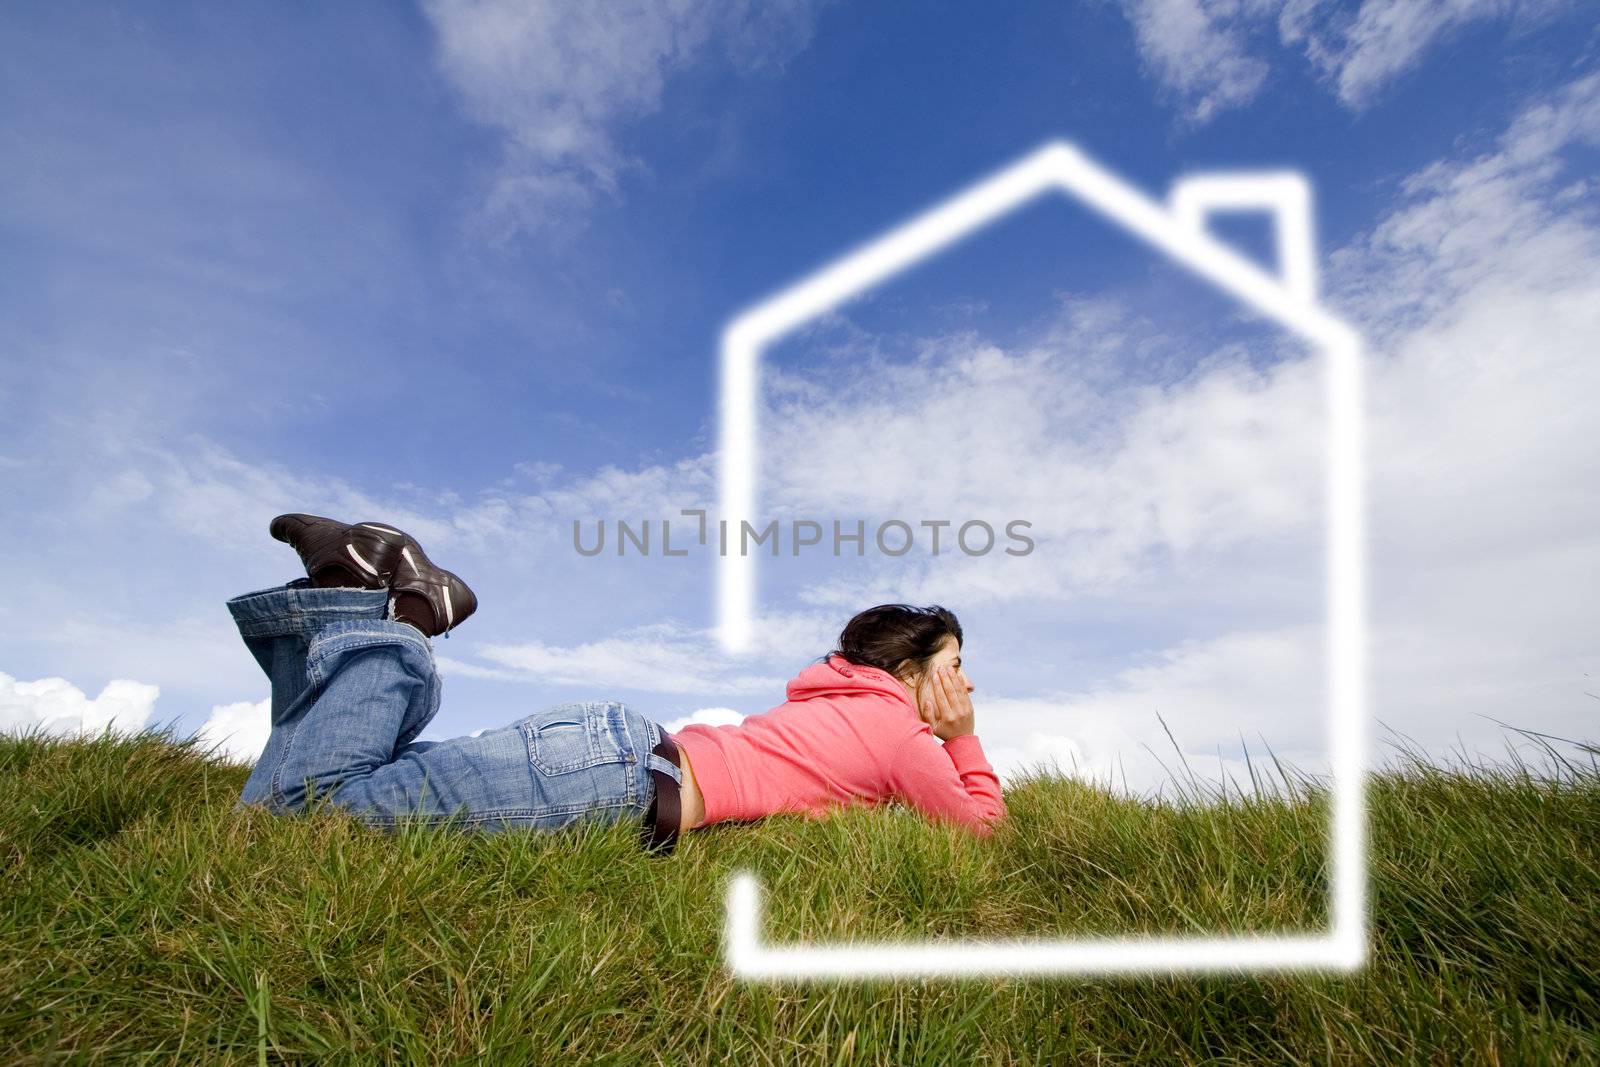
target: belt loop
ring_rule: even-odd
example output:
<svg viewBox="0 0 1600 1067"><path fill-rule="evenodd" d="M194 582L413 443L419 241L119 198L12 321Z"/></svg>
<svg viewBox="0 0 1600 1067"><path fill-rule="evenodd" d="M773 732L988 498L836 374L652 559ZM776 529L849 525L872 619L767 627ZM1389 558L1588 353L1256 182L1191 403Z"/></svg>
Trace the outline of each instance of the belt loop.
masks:
<svg viewBox="0 0 1600 1067"><path fill-rule="evenodd" d="M655 783L655 795L647 811L641 831L641 845L648 854L664 856L671 854L678 838L681 819L681 811L678 781L671 774L651 767L649 772ZM681 769L678 748L665 731L652 722L661 737L651 751Z"/></svg>

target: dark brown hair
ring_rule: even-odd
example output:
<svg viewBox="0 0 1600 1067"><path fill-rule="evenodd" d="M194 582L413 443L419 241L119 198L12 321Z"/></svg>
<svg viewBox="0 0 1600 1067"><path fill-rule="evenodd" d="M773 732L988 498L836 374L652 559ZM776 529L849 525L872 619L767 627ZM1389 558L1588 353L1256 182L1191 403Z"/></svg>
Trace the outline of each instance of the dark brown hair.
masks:
<svg viewBox="0 0 1600 1067"><path fill-rule="evenodd" d="M962 628L954 613L939 605L920 607L904 604L886 604L870 608L855 615L846 625L840 635L838 646L830 655L839 655L851 663L879 668L900 677L904 674L921 673L943 644L946 637L954 637L959 648L964 640Z"/></svg>

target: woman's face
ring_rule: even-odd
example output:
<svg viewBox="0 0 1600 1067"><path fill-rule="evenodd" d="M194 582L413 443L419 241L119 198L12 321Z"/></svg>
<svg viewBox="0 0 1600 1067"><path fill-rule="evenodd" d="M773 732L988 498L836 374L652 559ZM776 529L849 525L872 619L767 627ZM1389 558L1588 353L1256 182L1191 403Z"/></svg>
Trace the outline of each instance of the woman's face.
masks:
<svg viewBox="0 0 1600 1067"><path fill-rule="evenodd" d="M959 682L969 694L975 690L975 686L965 674L962 662L960 648L953 636L947 635L943 643L927 664L926 673L930 675L941 667L948 667L953 669ZM915 674L903 680L915 695L924 679L922 674Z"/></svg>

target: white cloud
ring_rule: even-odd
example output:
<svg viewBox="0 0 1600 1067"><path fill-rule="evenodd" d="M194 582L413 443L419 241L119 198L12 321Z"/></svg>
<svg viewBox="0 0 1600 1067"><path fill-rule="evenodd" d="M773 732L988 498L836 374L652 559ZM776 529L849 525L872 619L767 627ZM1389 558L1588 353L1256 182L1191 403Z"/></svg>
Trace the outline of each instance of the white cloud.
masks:
<svg viewBox="0 0 1600 1067"><path fill-rule="evenodd" d="M1269 53L1273 26L1281 46L1300 49L1319 76L1331 85L1342 104L1353 109L1365 108L1391 83L1420 63L1427 53L1469 23L1508 18L1524 28L1572 8L1571 0L1365 0L1353 14L1343 0L1288 0L1282 4L1258 0L1123 0L1124 11L1135 31L1138 48L1149 72L1180 102L1188 120L1202 124L1224 110L1250 103L1270 81Z"/></svg>
<svg viewBox="0 0 1600 1067"><path fill-rule="evenodd" d="M109 728L116 733L137 734L149 723L160 689L156 686L125 679L113 680L92 700L80 689L58 676L23 683L0 671L0 732L19 733L36 730L51 736L96 735Z"/></svg>
<svg viewBox="0 0 1600 1067"><path fill-rule="evenodd" d="M1366 0L1351 20L1342 7L1324 0L1297 0L1286 5L1278 21L1284 45L1302 44L1308 58L1335 84L1340 101L1353 108L1363 108L1388 84L1415 66L1430 49L1446 40L1454 30L1476 21L1514 17L1526 25L1571 6L1564 0Z"/></svg>
<svg viewBox="0 0 1600 1067"><path fill-rule="evenodd" d="M1400 203L1368 235L1331 255L1331 283L1339 300L1350 305L1386 339L1432 323L1441 324L1481 306L1485 294L1505 295L1519 289L1541 299L1585 291L1586 271L1600 253L1595 214L1580 193L1574 203L1561 182L1565 167L1558 153L1569 144L1600 144L1600 75L1574 81L1516 116L1492 151L1466 160L1441 160L1405 178Z"/></svg>
<svg viewBox="0 0 1600 1067"><path fill-rule="evenodd" d="M738 725L747 715L734 709L725 707L709 707L697 710L686 716L671 720L663 724L665 730L670 733L675 733L692 724L698 724L714 726L727 725Z"/></svg>
<svg viewBox="0 0 1600 1067"><path fill-rule="evenodd" d="M1269 68L1265 60L1249 54L1241 16L1257 5L1225 0L1124 0L1124 10L1136 33L1139 50L1147 67L1163 86L1180 99L1189 118L1197 123L1206 123L1219 112L1251 102L1265 83Z"/></svg>
<svg viewBox="0 0 1600 1067"><path fill-rule="evenodd" d="M881 599L1002 602L1021 596L1058 602L1143 582L1232 553L1312 556L1321 535L1322 387L1318 365L1301 357L1257 367L1265 352L1228 345L1197 360L1190 340L1170 337L1107 299L1068 302L1063 322L1047 324L1037 338L1008 352L971 335L928 342L913 361L897 363L871 355L830 370L824 387L803 373L763 372L779 396L763 419L763 506L786 519L835 516L898 517L916 528L918 549L897 561L880 559L809 582L800 595L807 604L838 609ZM969 558L956 545L956 525L944 530L938 559L923 520L985 520L997 532L995 550ZM1011 520L1024 519L1036 547L1025 558L1005 554L1019 543L1004 534ZM929 452L928 427L957 446ZM1155 369L1153 381L1140 372L1140 361ZM1108 371L1119 354L1121 378Z"/></svg>
<svg viewBox="0 0 1600 1067"><path fill-rule="evenodd" d="M270 700L265 699L257 702L246 701L214 706L209 716L196 733L206 747L215 747L220 754L235 762L253 765L261 755L271 730Z"/></svg>
<svg viewBox="0 0 1600 1067"><path fill-rule="evenodd" d="M716 44L733 67L744 72L778 69L811 40L814 6L809 0L763 3L702 4L689 0L626 0L596 5L543 0L427 0L423 7L438 36L439 63L472 117L504 133L504 161L488 195L487 218L503 235L563 228L585 212L599 194L616 194L624 172L643 166L618 144L617 127L659 111L669 77L705 56Z"/></svg>

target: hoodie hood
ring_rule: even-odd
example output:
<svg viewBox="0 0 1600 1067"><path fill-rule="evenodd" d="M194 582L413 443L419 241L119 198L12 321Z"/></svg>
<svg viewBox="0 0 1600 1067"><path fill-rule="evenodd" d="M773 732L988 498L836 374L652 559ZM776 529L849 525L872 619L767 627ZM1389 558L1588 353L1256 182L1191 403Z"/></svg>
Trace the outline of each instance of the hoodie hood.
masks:
<svg viewBox="0 0 1600 1067"><path fill-rule="evenodd" d="M854 664L837 655L829 657L827 661L809 666L787 684L787 698L790 702L830 696L871 693L887 697L901 705L913 716L917 714L915 704L905 686L891 674L878 668Z"/></svg>

